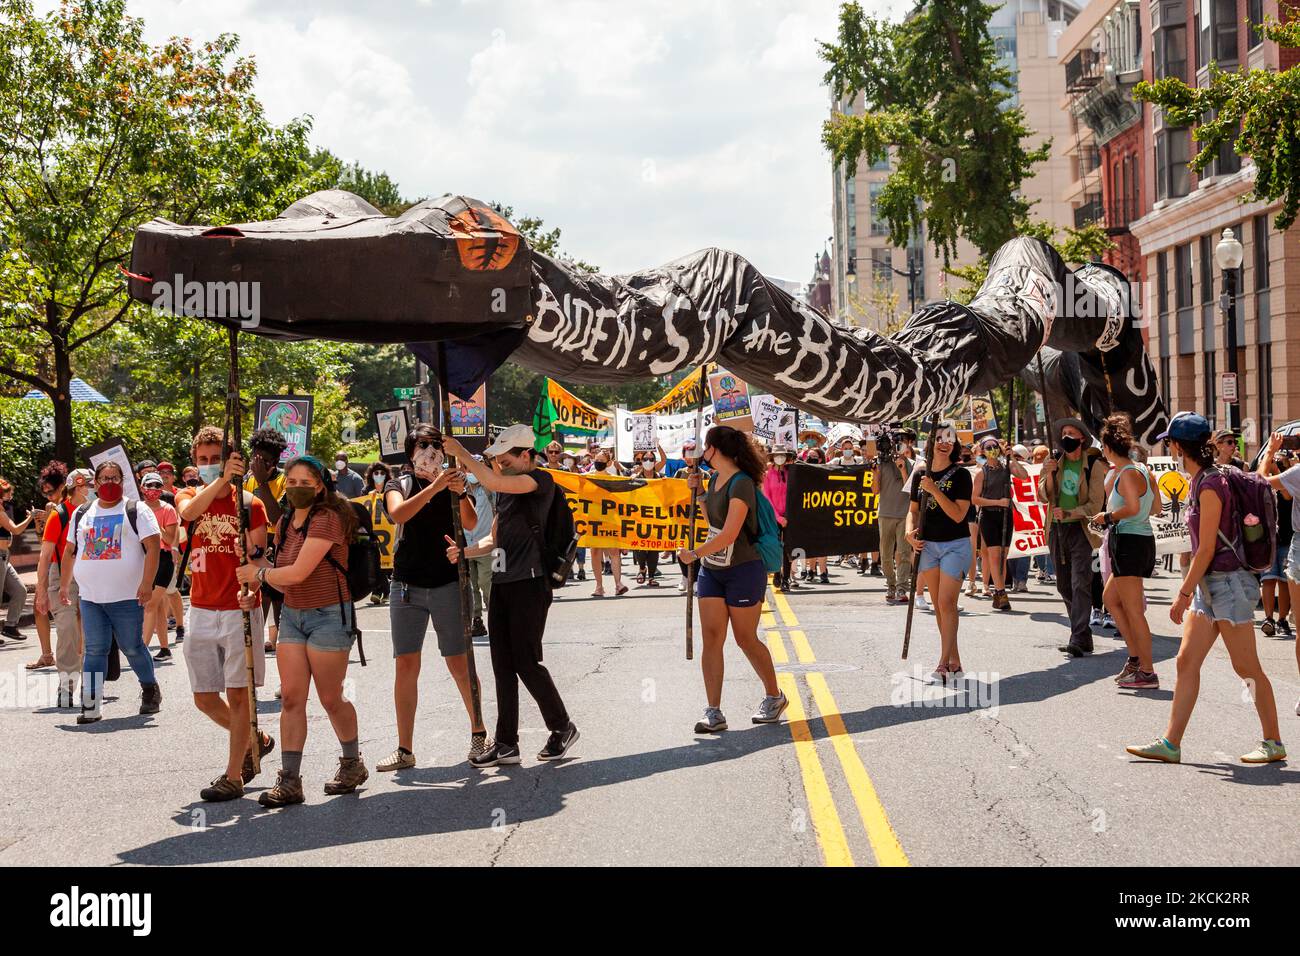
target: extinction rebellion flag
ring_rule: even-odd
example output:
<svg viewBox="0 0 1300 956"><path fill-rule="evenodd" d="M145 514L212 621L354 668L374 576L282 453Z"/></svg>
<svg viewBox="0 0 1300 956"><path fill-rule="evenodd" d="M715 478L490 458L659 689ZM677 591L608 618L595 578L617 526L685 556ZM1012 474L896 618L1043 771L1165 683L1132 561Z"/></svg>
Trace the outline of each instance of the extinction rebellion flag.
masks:
<svg viewBox="0 0 1300 956"><path fill-rule="evenodd" d="M801 551L807 558L862 553L879 550L879 530L877 521L878 499L871 468L865 465L840 467L794 464L789 467L786 506L785 548L790 552Z"/></svg>

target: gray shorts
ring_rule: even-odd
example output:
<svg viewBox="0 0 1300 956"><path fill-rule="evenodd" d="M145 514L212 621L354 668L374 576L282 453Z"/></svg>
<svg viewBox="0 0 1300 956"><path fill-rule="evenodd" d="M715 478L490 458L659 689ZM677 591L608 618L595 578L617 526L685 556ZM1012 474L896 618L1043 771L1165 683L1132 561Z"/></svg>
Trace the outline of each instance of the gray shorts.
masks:
<svg viewBox="0 0 1300 956"><path fill-rule="evenodd" d="M242 688L248 685L244 647L243 612L238 610L213 610L190 607L184 645L184 656L193 693L219 693L228 688ZM252 644L256 687L263 685L265 673L265 653L262 612L259 608L251 612Z"/></svg>
<svg viewBox="0 0 1300 956"><path fill-rule="evenodd" d="M436 588L422 588L395 581L391 584L389 600L390 623L394 657L421 652L430 622L436 634L439 652L444 658L466 654L466 645L461 618L459 582L452 582Z"/></svg>
<svg viewBox="0 0 1300 956"><path fill-rule="evenodd" d="M1225 621L1236 624L1253 623L1254 612L1260 597L1260 586L1254 575L1250 571L1234 570L1236 571L1207 573L1197 587L1192 604L1193 611L1204 615L1214 621Z"/></svg>
<svg viewBox="0 0 1300 956"><path fill-rule="evenodd" d="M1300 584L1300 534L1295 534L1287 551L1284 567L1284 573L1287 580L1292 583Z"/></svg>

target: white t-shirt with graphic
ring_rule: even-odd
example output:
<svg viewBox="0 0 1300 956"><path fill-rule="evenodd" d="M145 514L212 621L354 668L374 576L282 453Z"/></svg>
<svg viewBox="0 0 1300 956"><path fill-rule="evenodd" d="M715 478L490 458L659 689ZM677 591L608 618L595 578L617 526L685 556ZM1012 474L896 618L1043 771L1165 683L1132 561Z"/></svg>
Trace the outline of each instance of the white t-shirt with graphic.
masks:
<svg viewBox="0 0 1300 956"><path fill-rule="evenodd" d="M159 527L150 508L136 504L136 521L139 532L134 531L126 514L126 504L121 501L109 507L95 498L83 509L77 529L77 540L74 545L76 557L74 573L81 599L98 604L104 604L136 599L144 568L144 551L140 539L159 536ZM71 536L72 521L67 532Z"/></svg>

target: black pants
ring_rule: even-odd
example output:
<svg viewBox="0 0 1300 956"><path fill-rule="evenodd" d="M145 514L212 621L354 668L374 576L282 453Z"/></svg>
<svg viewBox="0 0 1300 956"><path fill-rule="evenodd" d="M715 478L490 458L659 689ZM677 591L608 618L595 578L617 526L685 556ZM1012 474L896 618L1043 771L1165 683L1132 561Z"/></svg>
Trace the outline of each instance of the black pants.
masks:
<svg viewBox="0 0 1300 956"><path fill-rule="evenodd" d="M1071 624L1071 635L1069 643L1082 650L1093 651L1093 636L1089 622L1093 596L1093 578L1092 563L1094 552L1080 522L1053 523L1049 537L1051 556L1055 565L1058 592L1066 605Z"/></svg>
<svg viewBox="0 0 1300 956"><path fill-rule="evenodd" d="M503 745L518 746L519 706L518 683L522 682L539 707L545 724L553 732L563 732L569 724L568 713L549 673L542 663L542 643L547 616L553 595L547 579L539 577L527 580L492 584L488 609L488 629L498 708L495 740Z"/></svg>
<svg viewBox="0 0 1300 956"><path fill-rule="evenodd" d="M660 553L657 551L636 551L635 556L637 565L646 575L648 579L652 578L657 571Z"/></svg>

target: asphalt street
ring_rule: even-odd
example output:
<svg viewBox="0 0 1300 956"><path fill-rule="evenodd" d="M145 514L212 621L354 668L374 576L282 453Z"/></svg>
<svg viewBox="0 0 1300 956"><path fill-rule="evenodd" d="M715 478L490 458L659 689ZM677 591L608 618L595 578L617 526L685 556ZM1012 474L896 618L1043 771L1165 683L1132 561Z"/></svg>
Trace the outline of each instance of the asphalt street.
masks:
<svg viewBox="0 0 1300 956"><path fill-rule="evenodd" d="M205 805L197 794L224 764L224 737L192 704L182 660L159 666L164 708L156 717L137 717L138 685L126 670L100 724L83 727L44 696L49 680L23 671L36 640L0 647L0 865L376 864L921 865L1300 865L1300 832L1294 826L1300 755L1295 642L1259 636L1259 649L1277 698L1292 761L1253 767L1236 760L1261 737L1253 706L1219 645L1209 658L1179 767L1134 760L1123 749L1163 732L1172 692L1178 632L1167 616L1175 579L1166 574L1151 582L1150 612L1161 691L1119 692L1112 681L1126 655L1114 632L1098 630L1095 655L1071 661L1056 650L1067 636L1063 607L1051 586L1034 583L1008 613L994 612L987 599L962 598L961 647L967 678L962 689L926 684L939 648L934 616L918 612L909 661L899 659L906 608L884 605L882 580L833 567L830 583L770 597L762 627L792 705L780 726L749 723L763 691L738 650L729 643L723 707L733 729L713 738L692 733L704 703L698 662L684 657L684 601L670 566L659 589L636 588L624 597L590 598L591 582L568 586L552 610L544 655L582 736L567 760L554 765L535 761L546 734L535 706L523 692L523 766L478 772L465 762L469 726L431 637L421 683L415 769L379 775L373 765L395 747L387 608L361 610L369 666L351 665L350 677L370 779L356 794L329 798L321 792L339 751L325 714L313 700L303 770L308 803L271 812L258 807L255 795L274 780L278 750L241 801ZM279 736L273 663L260 707L262 726ZM486 645L476 649L489 725L496 712Z"/></svg>

